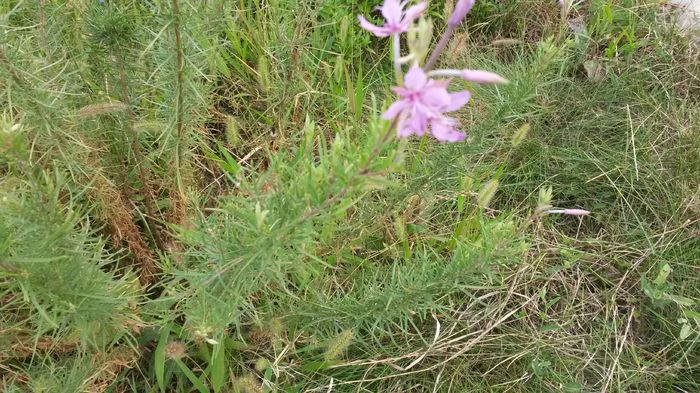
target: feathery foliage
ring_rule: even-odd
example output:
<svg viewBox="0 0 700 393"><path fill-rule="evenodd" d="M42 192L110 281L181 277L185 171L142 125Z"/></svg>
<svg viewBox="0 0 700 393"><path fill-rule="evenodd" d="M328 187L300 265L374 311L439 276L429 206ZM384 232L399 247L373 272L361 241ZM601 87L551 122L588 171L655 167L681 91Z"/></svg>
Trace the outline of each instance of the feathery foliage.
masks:
<svg viewBox="0 0 700 393"><path fill-rule="evenodd" d="M378 1L249 0L0 1L0 391L25 392L510 391L698 391L700 319L698 274L700 217L700 70L697 42L675 28L673 11L657 2L597 0L577 2L564 14L555 2L477 1L465 26L460 26L440 61L450 67L494 70L512 82L498 87L469 86L475 99L460 116L468 141L447 146L428 139L394 140L388 123L379 119L394 80L386 44L359 28L357 14L373 19ZM429 8L437 35L444 30L455 1L432 1ZM582 208L593 212L587 217L545 215L551 209Z"/></svg>

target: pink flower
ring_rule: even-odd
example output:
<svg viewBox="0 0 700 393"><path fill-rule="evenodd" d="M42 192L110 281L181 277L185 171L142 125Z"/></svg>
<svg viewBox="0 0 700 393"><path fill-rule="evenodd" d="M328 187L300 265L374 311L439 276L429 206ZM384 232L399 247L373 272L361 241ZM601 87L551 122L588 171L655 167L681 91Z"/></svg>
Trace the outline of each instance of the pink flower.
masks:
<svg viewBox="0 0 700 393"><path fill-rule="evenodd" d="M455 26L459 25L469 12L473 6L476 0L458 0L454 10L448 21L448 25Z"/></svg>
<svg viewBox="0 0 700 393"><path fill-rule="evenodd" d="M399 137L407 137L413 134L421 136L430 128L431 134L440 141L455 142L464 140L465 134L455 129L458 123L455 119L445 116L444 113L458 110L469 102L471 95L467 90L449 94L447 90L450 80L435 80L429 79L423 70L415 64L407 73L404 80L406 86L393 88L393 91L399 95L400 99L392 104L383 115L384 119L389 120L398 119L397 129Z"/></svg>
<svg viewBox="0 0 700 393"><path fill-rule="evenodd" d="M399 0L386 0L379 9L387 22L382 26L377 26L369 22L364 16L360 15L358 17L361 27L379 37L385 37L396 34L407 32L411 23L417 19L427 7L427 2L421 2L416 5L410 7L404 11L407 1L399 2Z"/></svg>

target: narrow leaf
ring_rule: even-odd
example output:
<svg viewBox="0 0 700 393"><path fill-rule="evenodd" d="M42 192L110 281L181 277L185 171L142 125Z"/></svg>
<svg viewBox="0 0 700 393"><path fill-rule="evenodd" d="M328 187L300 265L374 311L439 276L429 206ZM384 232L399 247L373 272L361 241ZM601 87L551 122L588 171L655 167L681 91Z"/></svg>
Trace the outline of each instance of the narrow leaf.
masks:
<svg viewBox="0 0 700 393"><path fill-rule="evenodd" d="M159 339L154 356L154 365L156 377L157 382L161 392L164 393L165 391L164 381L165 359L165 348L170 334L171 324L167 323L161 330L160 338Z"/></svg>
<svg viewBox="0 0 700 393"><path fill-rule="evenodd" d="M200 379L179 359L174 359L174 360L181 370L196 389L201 393L209 393L208 389Z"/></svg>
<svg viewBox="0 0 700 393"><path fill-rule="evenodd" d="M215 347L217 348L212 355L211 366L212 364L211 375L211 384L213 389L216 393L220 392L224 385L226 373L226 369L225 346L221 344Z"/></svg>

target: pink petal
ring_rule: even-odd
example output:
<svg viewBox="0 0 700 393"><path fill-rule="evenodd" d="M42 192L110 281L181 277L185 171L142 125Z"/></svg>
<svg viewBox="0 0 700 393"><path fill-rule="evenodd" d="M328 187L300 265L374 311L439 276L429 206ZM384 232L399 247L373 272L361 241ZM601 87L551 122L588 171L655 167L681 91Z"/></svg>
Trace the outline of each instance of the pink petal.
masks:
<svg viewBox="0 0 700 393"><path fill-rule="evenodd" d="M422 2L410 7L405 11L402 23L407 29L411 23L415 20L426 10L427 6L427 2Z"/></svg>
<svg viewBox="0 0 700 393"><path fill-rule="evenodd" d="M366 30L379 37L386 37L390 35L390 31L386 28L377 26L371 23L363 16L359 15L358 17L361 27Z"/></svg>
<svg viewBox="0 0 700 393"><path fill-rule="evenodd" d="M427 86L430 87L437 87L446 88L450 85L450 80L443 79L439 79L435 80L436 79L432 79L428 81Z"/></svg>
<svg viewBox="0 0 700 393"><path fill-rule="evenodd" d="M466 105L469 101L471 97L471 93L466 90L450 94L450 103L446 108L445 112L455 111Z"/></svg>
<svg viewBox="0 0 700 393"><path fill-rule="evenodd" d="M437 120L432 122L431 123L431 130L433 135L437 140L445 142L457 142L465 140L466 135L463 133L453 129L450 123L445 121Z"/></svg>
<svg viewBox="0 0 700 393"><path fill-rule="evenodd" d="M386 120L391 120L395 118L403 111L407 108L408 104L404 101L400 100L395 102L384 112L384 113L382 117Z"/></svg>
<svg viewBox="0 0 700 393"><path fill-rule="evenodd" d="M415 115L415 111L410 112L410 117L406 118L406 116L399 121L397 134L401 137L408 137L414 134L420 136L424 135L427 124L427 119L423 118L421 114Z"/></svg>
<svg viewBox="0 0 700 393"><path fill-rule="evenodd" d="M403 5L397 0L385 0L384 4L381 7L381 12L386 20L388 25L400 25L401 19L403 12Z"/></svg>
<svg viewBox="0 0 700 393"><path fill-rule="evenodd" d="M395 93L401 97L406 97L412 94L412 91L403 87L392 87L391 90Z"/></svg>
<svg viewBox="0 0 700 393"><path fill-rule="evenodd" d="M426 105L440 111L449 106L451 102L451 98L446 88L441 86L431 87L431 85L435 86L429 82L423 90L422 92L421 101Z"/></svg>
<svg viewBox="0 0 700 393"><path fill-rule="evenodd" d="M509 81L502 77L497 74L488 71L480 70L472 70L466 69L461 71L461 78L467 81L483 84L507 84Z"/></svg>
<svg viewBox="0 0 700 393"><path fill-rule="evenodd" d="M413 132L420 136L423 135L428 126L428 118L425 113L420 110L414 106L413 110L411 114L411 117L407 119L407 127L411 128Z"/></svg>
<svg viewBox="0 0 700 393"><path fill-rule="evenodd" d="M400 124L398 128L398 129L397 133L399 137L409 137L415 133L408 127L404 124Z"/></svg>
<svg viewBox="0 0 700 393"><path fill-rule="evenodd" d="M405 86L411 90L418 91L422 89L426 84L428 80L427 76L422 69L418 65L413 65L406 74L404 80Z"/></svg>

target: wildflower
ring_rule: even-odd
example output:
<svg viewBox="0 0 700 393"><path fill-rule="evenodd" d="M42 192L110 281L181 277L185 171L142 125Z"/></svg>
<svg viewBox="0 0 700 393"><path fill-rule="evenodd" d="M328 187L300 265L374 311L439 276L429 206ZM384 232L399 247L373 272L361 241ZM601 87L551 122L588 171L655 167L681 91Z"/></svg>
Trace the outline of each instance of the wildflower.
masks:
<svg viewBox="0 0 700 393"><path fill-rule="evenodd" d="M544 213L553 214L561 214L575 216L586 216L590 214L590 211L589 211L582 209L558 209L556 210L548 210Z"/></svg>
<svg viewBox="0 0 700 393"><path fill-rule="evenodd" d="M429 126L433 136L440 141L455 142L464 140L465 134L455 129L458 121L443 114L447 112L455 111L467 104L471 96L470 92L466 90L451 94L447 90L450 80L431 80L419 66L414 65L405 76L405 87L393 87L393 91L399 95L400 99L391 105L383 115L384 119L391 120L398 119L397 128L399 137L407 137L413 134L420 136L424 135Z"/></svg>
<svg viewBox="0 0 700 393"><path fill-rule="evenodd" d="M379 9L387 22L382 26L377 26L369 22L364 16L360 15L358 17L361 27L379 37L385 37L405 32L407 32L411 23L419 17L427 7L427 2L421 2L416 5L410 7L404 11L407 1L399 2L399 0L386 0Z"/></svg>
<svg viewBox="0 0 700 393"><path fill-rule="evenodd" d="M455 26L459 25L469 12L474 5L475 0L458 0L454 10L448 21L448 26Z"/></svg>

